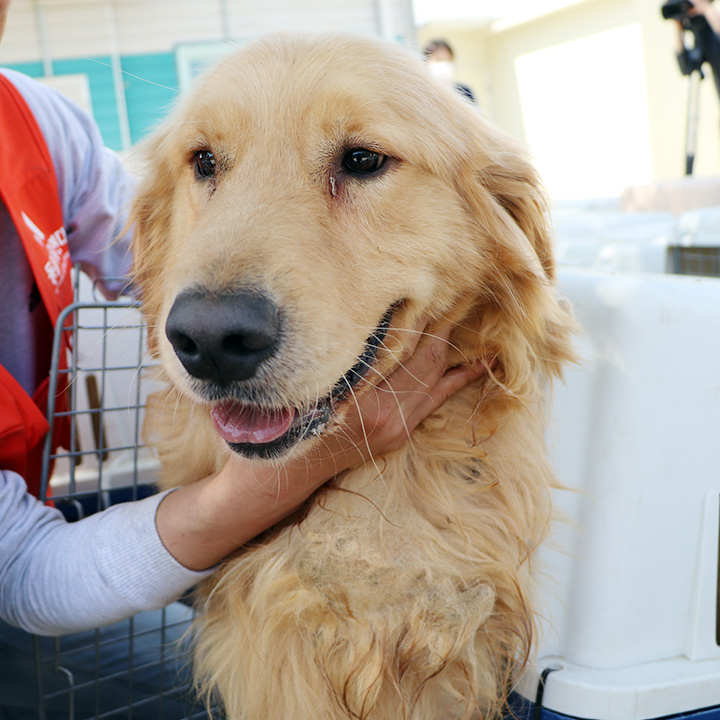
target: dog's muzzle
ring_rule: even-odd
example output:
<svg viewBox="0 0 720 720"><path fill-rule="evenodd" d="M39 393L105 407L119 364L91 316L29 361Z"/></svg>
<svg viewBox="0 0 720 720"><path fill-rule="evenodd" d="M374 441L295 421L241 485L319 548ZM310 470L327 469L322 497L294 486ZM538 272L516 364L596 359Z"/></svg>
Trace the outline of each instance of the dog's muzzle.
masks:
<svg viewBox="0 0 720 720"><path fill-rule="evenodd" d="M373 333L367 338L363 351L354 364L334 385L329 392L306 407L279 407L245 399L241 388L258 374L262 364L273 357L280 343L281 325L280 314L276 305L260 293L250 291L231 294L210 294L194 290L181 293L174 302L166 322L166 335L182 365L191 377L203 383L200 394L213 402L211 414L217 432L236 453L251 457L273 458L281 455L303 439L320 434L328 423L335 408L364 376L373 363L389 327L396 305L389 309Z"/></svg>

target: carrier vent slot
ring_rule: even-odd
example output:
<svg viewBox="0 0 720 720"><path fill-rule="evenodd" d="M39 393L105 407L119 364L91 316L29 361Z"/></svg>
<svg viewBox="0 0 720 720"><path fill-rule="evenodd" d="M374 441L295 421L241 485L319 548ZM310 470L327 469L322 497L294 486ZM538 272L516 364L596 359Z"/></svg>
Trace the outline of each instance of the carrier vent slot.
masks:
<svg viewBox="0 0 720 720"><path fill-rule="evenodd" d="M720 276L720 247L710 246L671 246L669 250L670 258L670 272L676 274L716 277Z"/></svg>

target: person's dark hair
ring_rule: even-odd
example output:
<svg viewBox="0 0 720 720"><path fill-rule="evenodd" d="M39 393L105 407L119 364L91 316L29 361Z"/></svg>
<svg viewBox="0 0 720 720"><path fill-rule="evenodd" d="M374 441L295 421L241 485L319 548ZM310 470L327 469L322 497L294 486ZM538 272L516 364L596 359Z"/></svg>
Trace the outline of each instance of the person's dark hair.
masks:
<svg viewBox="0 0 720 720"><path fill-rule="evenodd" d="M424 56L427 57L439 49L445 49L449 53L451 58L454 58L454 53L452 49L449 44L445 40L441 39L437 39L432 41L425 47L424 52Z"/></svg>

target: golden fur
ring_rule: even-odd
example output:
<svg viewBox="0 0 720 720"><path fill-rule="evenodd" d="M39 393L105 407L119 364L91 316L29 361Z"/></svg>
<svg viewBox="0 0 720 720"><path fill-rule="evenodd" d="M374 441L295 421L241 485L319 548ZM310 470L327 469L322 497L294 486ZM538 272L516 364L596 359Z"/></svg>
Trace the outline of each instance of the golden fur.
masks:
<svg viewBox="0 0 720 720"><path fill-rule="evenodd" d="M149 421L157 438L165 485L185 484L219 469L229 452L163 332L170 307L182 289L199 286L218 293L248 286L265 288L281 307L288 324L282 346L257 387L290 406L300 407L326 394L362 353L364 342L390 307L396 308L382 351L354 393L392 372L420 317L453 322L452 363L482 359L487 374L454 396L416 429L406 446L337 477L293 517L229 559L201 588L196 664L199 687L222 700L230 720L448 720L499 716L510 676L529 656L534 617L529 598L531 555L548 528L552 475L544 449L541 387L571 356L568 314L556 296L545 200L535 173L521 151L454 92L430 78L421 62L397 47L357 37L277 35L243 48L209 73L152 140L147 155L151 163L134 208L136 280L141 290L151 349L162 361L170 387L152 403ZM340 177L337 160L348 147L372 148L390 158L387 170L372 180ZM198 182L193 172L194 152L210 147L218 159L218 178L211 184ZM324 432L342 432L343 406L339 406ZM312 454L315 438L299 442L291 452Z"/></svg>

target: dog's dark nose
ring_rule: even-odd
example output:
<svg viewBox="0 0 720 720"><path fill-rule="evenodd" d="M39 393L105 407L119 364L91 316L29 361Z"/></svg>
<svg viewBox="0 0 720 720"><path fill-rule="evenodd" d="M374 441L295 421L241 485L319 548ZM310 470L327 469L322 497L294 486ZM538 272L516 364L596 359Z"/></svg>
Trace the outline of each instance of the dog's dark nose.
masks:
<svg viewBox="0 0 720 720"><path fill-rule="evenodd" d="M252 377L262 362L275 352L279 333L279 314L275 304L260 294L252 292L241 292L230 294L209 294L193 291L185 291L177 297L168 316L165 330L177 356L190 375L203 380L211 380L222 385Z"/></svg>

